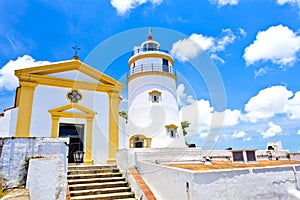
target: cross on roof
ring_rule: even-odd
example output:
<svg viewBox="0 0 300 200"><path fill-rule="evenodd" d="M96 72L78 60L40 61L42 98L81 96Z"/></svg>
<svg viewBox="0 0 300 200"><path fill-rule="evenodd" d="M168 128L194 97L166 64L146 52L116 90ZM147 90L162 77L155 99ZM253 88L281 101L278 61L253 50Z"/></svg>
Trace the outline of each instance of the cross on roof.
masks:
<svg viewBox="0 0 300 200"><path fill-rule="evenodd" d="M80 50L80 48L76 45L73 47L71 48L73 48L75 52L75 56L79 56L76 54L78 54L78 50Z"/></svg>

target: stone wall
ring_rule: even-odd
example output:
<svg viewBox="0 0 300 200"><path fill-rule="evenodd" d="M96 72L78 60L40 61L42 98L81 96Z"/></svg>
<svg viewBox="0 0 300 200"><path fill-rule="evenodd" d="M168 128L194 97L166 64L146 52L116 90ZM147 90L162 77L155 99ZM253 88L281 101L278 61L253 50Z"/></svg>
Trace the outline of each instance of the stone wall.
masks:
<svg viewBox="0 0 300 200"><path fill-rule="evenodd" d="M57 183L52 183L48 182L48 184L52 184L56 185L55 195L57 198L55 199L65 199L66 194L67 168L68 161L67 159L69 138L2 138L3 143L1 155L0 166L1 173L2 177L3 185L5 189L10 188L19 187L21 182L24 182L26 178L26 171L24 168L25 165L28 165L28 161L30 158L34 158L38 157L55 159L58 161L56 170L57 172ZM47 180L47 174L45 174L44 179Z"/></svg>

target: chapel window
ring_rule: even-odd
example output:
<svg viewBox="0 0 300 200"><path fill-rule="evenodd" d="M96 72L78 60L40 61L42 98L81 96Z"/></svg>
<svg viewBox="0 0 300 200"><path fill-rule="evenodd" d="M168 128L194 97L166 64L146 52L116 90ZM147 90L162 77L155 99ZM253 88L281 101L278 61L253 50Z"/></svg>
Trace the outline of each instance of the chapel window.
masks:
<svg viewBox="0 0 300 200"><path fill-rule="evenodd" d="M82 99L82 95L80 94L78 90L72 90L68 92L67 95L68 100L72 103L76 103L80 100Z"/></svg>

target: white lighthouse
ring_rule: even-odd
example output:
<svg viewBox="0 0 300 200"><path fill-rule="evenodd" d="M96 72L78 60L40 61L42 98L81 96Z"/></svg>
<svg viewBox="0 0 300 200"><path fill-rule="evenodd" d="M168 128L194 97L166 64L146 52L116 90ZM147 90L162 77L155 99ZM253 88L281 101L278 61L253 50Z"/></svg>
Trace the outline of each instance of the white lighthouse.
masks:
<svg viewBox="0 0 300 200"><path fill-rule="evenodd" d="M176 83L177 79L174 67L174 60L168 52L160 49L160 44L152 39L151 33L149 33L148 39L139 46L135 47L133 53L128 62L129 69L127 81L128 85L128 121L127 132L129 135L129 147L134 148L149 148L178 147L186 147L182 132L176 93Z"/></svg>

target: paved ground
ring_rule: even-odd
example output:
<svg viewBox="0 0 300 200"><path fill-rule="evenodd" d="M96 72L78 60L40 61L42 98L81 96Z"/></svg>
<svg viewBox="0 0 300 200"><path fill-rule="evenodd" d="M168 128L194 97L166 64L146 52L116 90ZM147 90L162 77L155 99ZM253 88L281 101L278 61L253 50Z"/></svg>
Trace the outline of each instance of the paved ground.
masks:
<svg viewBox="0 0 300 200"><path fill-rule="evenodd" d="M260 167L275 166L294 165L300 165L300 161L284 160L262 160L252 164L247 164L233 163L230 161L222 161L212 162L212 165L194 164L172 164L168 166L170 166L175 167L192 170L220 170L225 169L244 168L251 168Z"/></svg>
<svg viewBox="0 0 300 200"><path fill-rule="evenodd" d="M1 198L1 200L30 200L29 194L29 190L25 189L14 189L10 191L9 190L8 194Z"/></svg>

